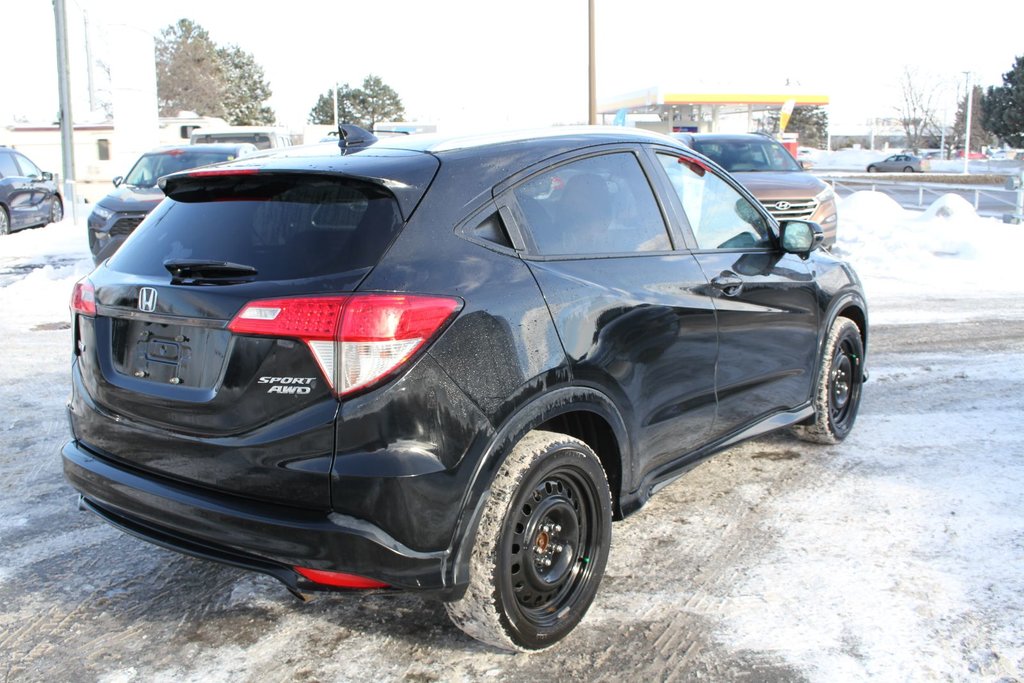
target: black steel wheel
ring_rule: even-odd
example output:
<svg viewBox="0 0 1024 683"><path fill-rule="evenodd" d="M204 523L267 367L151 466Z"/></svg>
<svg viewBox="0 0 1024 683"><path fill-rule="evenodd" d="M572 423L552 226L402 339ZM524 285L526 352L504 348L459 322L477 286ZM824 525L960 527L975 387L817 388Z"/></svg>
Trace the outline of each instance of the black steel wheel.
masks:
<svg viewBox="0 0 1024 683"><path fill-rule="evenodd" d="M597 456L584 442L565 435L536 431L523 438L506 460L494 482L479 525L471 566L470 585L464 598L447 606L451 620L471 636L506 650L542 650L562 639L580 622L595 597L606 564L610 542L611 500L605 473Z"/></svg>
<svg viewBox="0 0 1024 683"><path fill-rule="evenodd" d="M807 440L820 443L837 443L845 438L852 429L858 412L863 378L863 343L859 328L852 320L839 316L831 327L825 344L814 401L816 414L813 424L796 427L796 434Z"/></svg>
<svg viewBox="0 0 1024 683"><path fill-rule="evenodd" d="M58 195L54 195L51 206L49 221L49 223L58 223L63 219L64 215L63 204L61 199Z"/></svg>

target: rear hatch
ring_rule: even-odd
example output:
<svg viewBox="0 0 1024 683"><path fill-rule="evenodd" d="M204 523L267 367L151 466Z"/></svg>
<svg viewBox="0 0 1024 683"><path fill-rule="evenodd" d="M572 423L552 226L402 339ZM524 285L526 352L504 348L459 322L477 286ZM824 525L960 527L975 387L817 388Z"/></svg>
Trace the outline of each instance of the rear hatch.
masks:
<svg viewBox="0 0 1024 683"><path fill-rule="evenodd" d="M76 409L72 413L76 438L88 448L133 467L189 483L258 499L320 509L329 507L329 477L339 399L333 385L333 361L306 332L331 323L332 302L344 301L381 257L403 226L402 206L381 180L263 168L241 168L187 173L166 183L167 197L114 256L76 288ZM268 308L248 305L259 301L285 301L286 321L264 331ZM424 192L433 171L419 183Z"/></svg>

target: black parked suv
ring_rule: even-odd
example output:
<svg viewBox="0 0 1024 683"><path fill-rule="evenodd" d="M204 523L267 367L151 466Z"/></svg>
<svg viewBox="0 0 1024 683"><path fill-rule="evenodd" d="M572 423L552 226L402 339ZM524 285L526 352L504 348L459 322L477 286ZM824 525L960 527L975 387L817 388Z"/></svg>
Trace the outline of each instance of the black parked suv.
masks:
<svg viewBox="0 0 1024 683"><path fill-rule="evenodd" d="M320 589L400 589L430 592L445 601L453 622L478 639L511 649L544 649L573 630L593 600L608 558L612 521L638 510L654 492L707 456L740 440L789 426L813 441L836 443L853 427L863 382L868 309L852 268L820 250L821 228L801 220L778 224L751 195L714 163L667 137L622 129L584 128L488 138L396 137L346 155L336 144L302 148L164 178L166 197L115 255L76 285L72 299L74 346L70 411L73 439L63 449L64 472L87 507L121 529L171 549L270 574L297 593Z"/></svg>

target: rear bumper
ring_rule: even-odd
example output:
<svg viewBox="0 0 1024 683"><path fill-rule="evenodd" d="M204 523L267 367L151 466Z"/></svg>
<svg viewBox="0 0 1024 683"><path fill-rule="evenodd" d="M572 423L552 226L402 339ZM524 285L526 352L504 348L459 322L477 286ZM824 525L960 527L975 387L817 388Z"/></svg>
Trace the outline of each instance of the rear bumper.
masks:
<svg viewBox="0 0 1024 683"><path fill-rule="evenodd" d="M269 574L295 590L317 590L326 588L303 578L294 571L294 566L353 574L377 580L399 588L447 593L453 589L444 585L446 551L420 552L402 545L372 523L328 512L293 508L216 493L122 467L71 441L61 449L65 477L82 496L84 505L124 531L164 547L187 554Z"/></svg>

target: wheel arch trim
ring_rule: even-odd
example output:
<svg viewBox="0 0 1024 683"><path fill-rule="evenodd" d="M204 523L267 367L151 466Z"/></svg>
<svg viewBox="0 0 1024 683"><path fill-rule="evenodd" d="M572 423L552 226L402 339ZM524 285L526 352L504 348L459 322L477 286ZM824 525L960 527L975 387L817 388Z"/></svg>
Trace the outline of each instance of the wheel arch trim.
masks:
<svg viewBox="0 0 1024 683"><path fill-rule="evenodd" d="M548 421L561 415L578 411L590 412L605 420L611 428L618 446L621 470L626 471L633 456L625 421L611 398L594 387L572 385L550 390L522 406L507 418L497 430L478 460L462 503L458 523L449 549L444 583L452 588L448 595L449 599L459 599L468 580L470 559L475 540L478 523L488 496L490 486L501 464L515 445L527 433ZM621 490L613 492L613 507L621 494Z"/></svg>

